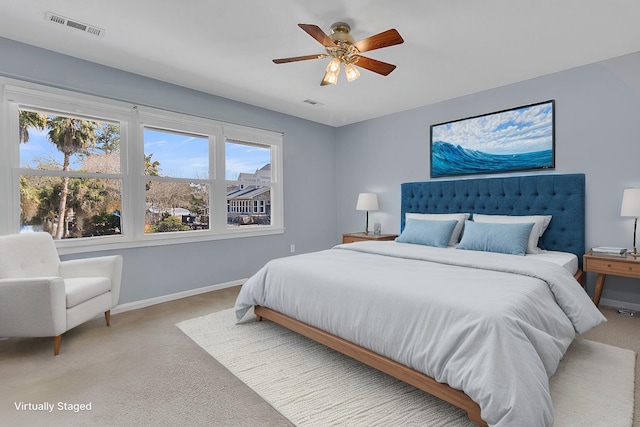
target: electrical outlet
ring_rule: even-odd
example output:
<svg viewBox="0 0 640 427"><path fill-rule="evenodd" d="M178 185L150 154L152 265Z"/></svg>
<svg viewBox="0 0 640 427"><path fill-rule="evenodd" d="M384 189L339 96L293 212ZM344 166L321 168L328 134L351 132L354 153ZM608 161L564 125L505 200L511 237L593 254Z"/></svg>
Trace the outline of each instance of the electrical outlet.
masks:
<svg viewBox="0 0 640 427"><path fill-rule="evenodd" d="M290 251L291 253L295 253L295 244L291 244L290 247Z"/></svg>

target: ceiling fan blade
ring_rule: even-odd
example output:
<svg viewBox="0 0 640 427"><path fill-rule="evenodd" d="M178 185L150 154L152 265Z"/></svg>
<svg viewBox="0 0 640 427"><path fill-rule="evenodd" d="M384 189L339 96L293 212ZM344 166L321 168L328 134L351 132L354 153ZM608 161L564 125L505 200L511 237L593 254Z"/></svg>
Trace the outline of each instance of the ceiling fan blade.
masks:
<svg viewBox="0 0 640 427"><path fill-rule="evenodd" d="M334 42L321 28L316 25L312 24L298 24L298 26L306 32L320 43L326 47L329 46L336 46Z"/></svg>
<svg viewBox="0 0 640 427"><path fill-rule="evenodd" d="M396 29L391 29L386 31L362 40L354 44L354 45L360 52L364 52L382 48L399 44L402 44L404 41Z"/></svg>
<svg viewBox="0 0 640 427"><path fill-rule="evenodd" d="M277 64L287 63L292 62L308 60L316 59L320 59L328 57L330 55L324 54L316 54L314 55L310 55L294 57L275 59L273 59L273 62Z"/></svg>
<svg viewBox="0 0 640 427"><path fill-rule="evenodd" d="M377 60L362 56L361 55L355 65L364 68L376 73L386 76L392 72L396 67L395 65L387 63Z"/></svg>

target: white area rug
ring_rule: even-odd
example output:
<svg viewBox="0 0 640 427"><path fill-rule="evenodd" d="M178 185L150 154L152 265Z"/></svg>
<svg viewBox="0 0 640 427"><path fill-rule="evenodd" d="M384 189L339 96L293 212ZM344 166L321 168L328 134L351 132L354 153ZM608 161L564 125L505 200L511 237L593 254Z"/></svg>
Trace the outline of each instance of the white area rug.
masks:
<svg viewBox="0 0 640 427"><path fill-rule="evenodd" d="M236 326L233 310L229 309L176 324L181 330L293 423L299 427L316 426L472 426L464 412L453 406L325 347L269 321L256 322L254 317L248 315ZM556 415L556 427L632 426L634 390L635 352L591 341L578 339L572 344L551 381L552 396Z"/></svg>

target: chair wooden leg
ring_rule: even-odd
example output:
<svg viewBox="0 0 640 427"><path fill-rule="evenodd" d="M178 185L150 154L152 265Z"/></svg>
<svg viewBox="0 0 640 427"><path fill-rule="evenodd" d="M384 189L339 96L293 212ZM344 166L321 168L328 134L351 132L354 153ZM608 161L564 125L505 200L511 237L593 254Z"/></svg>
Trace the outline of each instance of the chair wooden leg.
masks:
<svg viewBox="0 0 640 427"><path fill-rule="evenodd" d="M59 354L60 347L61 343L61 339L62 335L59 335L54 337L54 356L58 356Z"/></svg>
<svg viewBox="0 0 640 427"><path fill-rule="evenodd" d="M110 326L110 310L109 310L104 313L107 326Z"/></svg>

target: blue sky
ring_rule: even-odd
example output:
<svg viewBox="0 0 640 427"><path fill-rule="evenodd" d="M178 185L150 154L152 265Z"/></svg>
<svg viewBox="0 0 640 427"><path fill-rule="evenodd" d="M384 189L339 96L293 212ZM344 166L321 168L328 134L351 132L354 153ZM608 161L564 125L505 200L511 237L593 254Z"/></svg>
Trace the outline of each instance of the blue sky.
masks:
<svg viewBox="0 0 640 427"><path fill-rule="evenodd" d="M189 135L157 131L146 129L145 134L145 155L153 153L152 160L160 162L161 175L188 178L208 178L209 174L208 165L208 146L207 139ZM226 143L226 179L235 179L239 173L252 173L270 162L270 149L232 143ZM20 145L20 162L22 166L36 167L40 159L52 160L61 165L63 161L63 155L48 139L46 130L29 129L30 138L28 143ZM80 165L78 155L72 159L71 169L78 169Z"/></svg>
<svg viewBox="0 0 640 427"><path fill-rule="evenodd" d="M492 154L513 154L548 150L552 148L552 127L553 115L551 102L533 106L520 108L496 114L462 120L443 125L433 126L432 141L443 141L469 149L481 151Z"/></svg>
<svg viewBox="0 0 640 427"><path fill-rule="evenodd" d="M48 162L53 161L61 166L63 162L63 156L61 152L57 150L56 146L49 141L47 136L48 130L40 130L33 128L29 128L29 142L20 144L20 166L35 168L42 161ZM71 168L77 169L80 166L76 156L75 162L72 160Z"/></svg>
<svg viewBox="0 0 640 427"><path fill-rule="evenodd" d="M152 160L160 162L160 175L185 178L200 178L204 179L209 177L208 155L208 140L204 138L181 134L145 129L144 134L144 149L145 157L153 153Z"/></svg>
<svg viewBox="0 0 640 427"><path fill-rule="evenodd" d="M179 134L145 129L145 155L153 154L152 160L160 162L161 175L188 178L208 178L208 142L206 138L196 137L192 135ZM226 142L226 179L236 179L239 173L253 173L270 162L270 149Z"/></svg>

